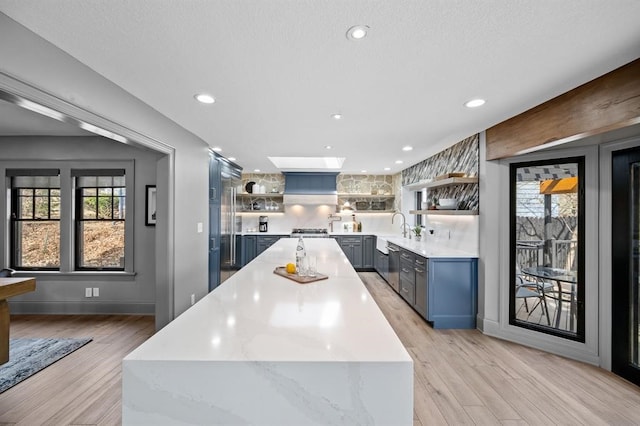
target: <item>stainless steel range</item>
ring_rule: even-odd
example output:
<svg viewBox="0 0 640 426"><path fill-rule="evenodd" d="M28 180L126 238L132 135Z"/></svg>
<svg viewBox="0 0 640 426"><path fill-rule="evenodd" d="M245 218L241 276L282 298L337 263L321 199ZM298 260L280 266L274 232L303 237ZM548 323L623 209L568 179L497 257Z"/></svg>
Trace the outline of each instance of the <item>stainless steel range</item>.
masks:
<svg viewBox="0 0 640 426"><path fill-rule="evenodd" d="M294 237L296 238L301 236L305 238L326 238L330 236L326 228L294 228L291 232L290 237Z"/></svg>

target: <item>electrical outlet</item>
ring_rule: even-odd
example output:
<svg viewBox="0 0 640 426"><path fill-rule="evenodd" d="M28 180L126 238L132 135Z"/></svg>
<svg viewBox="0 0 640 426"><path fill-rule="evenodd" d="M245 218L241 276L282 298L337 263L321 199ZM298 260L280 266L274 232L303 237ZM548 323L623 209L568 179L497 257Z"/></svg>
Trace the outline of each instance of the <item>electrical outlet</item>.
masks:
<svg viewBox="0 0 640 426"><path fill-rule="evenodd" d="M93 288L93 297L99 297L99 288Z"/></svg>
<svg viewBox="0 0 640 426"><path fill-rule="evenodd" d="M89 298L92 297L92 288L85 288L85 297Z"/></svg>
<svg viewBox="0 0 640 426"><path fill-rule="evenodd" d="M191 294L191 305L194 305L195 303L195 294Z"/></svg>

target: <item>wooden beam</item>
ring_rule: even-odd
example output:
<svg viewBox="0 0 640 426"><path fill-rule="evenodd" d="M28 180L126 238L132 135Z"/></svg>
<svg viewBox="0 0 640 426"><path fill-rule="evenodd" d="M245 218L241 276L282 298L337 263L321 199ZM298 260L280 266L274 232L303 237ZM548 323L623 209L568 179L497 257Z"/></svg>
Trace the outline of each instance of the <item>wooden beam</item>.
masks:
<svg viewBox="0 0 640 426"><path fill-rule="evenodd" d="M562 143L571 141L640 123L640 58L630 63L501 123L488 129L486 133L487 159L491 160L509 157L536 149L550 143Z"/></svg>

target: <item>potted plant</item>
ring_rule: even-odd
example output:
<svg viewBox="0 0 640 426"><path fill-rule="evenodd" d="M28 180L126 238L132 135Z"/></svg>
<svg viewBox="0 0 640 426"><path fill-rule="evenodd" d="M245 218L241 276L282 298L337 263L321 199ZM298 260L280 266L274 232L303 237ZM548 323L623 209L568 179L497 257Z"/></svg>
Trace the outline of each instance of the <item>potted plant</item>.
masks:
<svg viewBox="0 0 640 426"><path fill-rule="evenodd" d="M421 241L422 234L422 227L420 226L415 226L412 230L415 235L415 240L417 241Z"/></svg>

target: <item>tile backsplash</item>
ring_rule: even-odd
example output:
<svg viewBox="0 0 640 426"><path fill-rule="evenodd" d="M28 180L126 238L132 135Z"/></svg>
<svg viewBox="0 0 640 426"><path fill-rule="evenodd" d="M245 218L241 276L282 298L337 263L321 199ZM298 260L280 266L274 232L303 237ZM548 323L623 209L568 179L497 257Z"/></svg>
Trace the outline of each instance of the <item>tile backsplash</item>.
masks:
<svg viewBox="0 0 640 426"><path fill-rule="evenodd" d="M414 165L402 171L402 185L404 186L422 181L428 181L447 173L460 172L465 173L467 177L477 177L479 164L479 134L467 138L445 150ZM477 210L479 206L479 192L477 184L467 184L447 187L436 188L429 190L429 198L456 198L461 201L462 208L468 210Z"/></svg>

